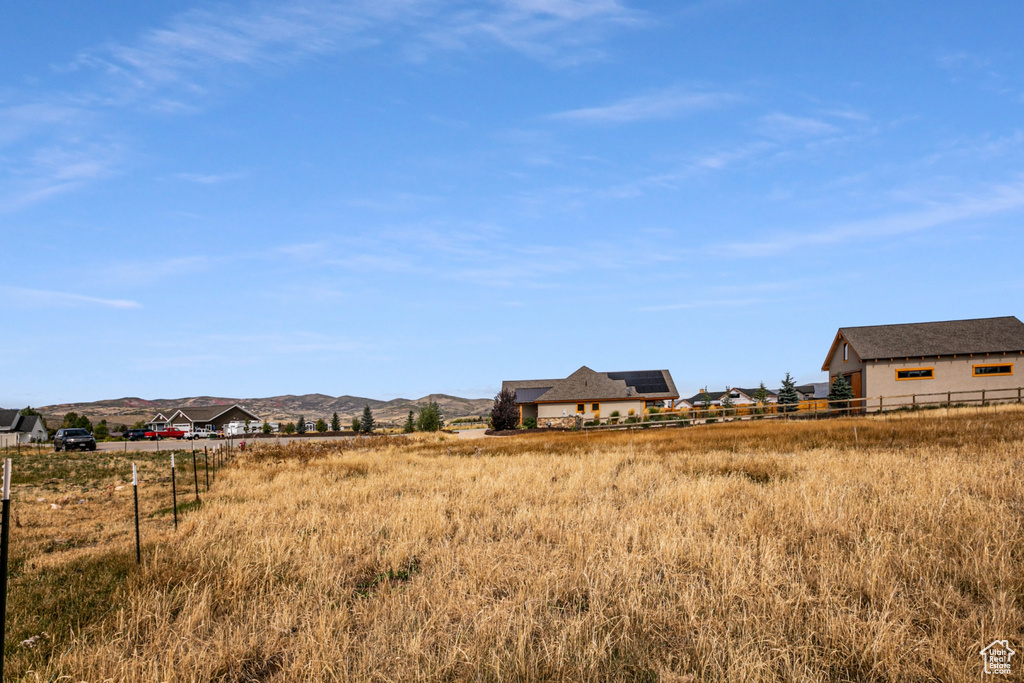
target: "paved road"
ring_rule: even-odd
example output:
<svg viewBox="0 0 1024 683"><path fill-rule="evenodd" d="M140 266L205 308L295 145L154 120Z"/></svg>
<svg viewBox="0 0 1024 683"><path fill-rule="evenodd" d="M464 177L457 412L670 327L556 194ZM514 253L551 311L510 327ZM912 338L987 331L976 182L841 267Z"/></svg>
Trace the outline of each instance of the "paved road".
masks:
<svg viewBox="0 0 1024 683"><path fill-rule="evenodd" d="M97 444L97 451L104 452L145 452L179 450L192 450L193 444L196 450L202 450L205 446L210 451L220 448L237 447L242 439L237 437L233 439L206 439L193 441L183 440L172 440L123 442L101 442ZM351 436L337 436L291 437L283 435L272 440L282 445L294 442L324 442L349 440L355 438ZM476 439L485 437L484 430L480 429L462 430L457 432L459 439ZM272 439L248 439L247 443L268 442Z"/></svg>
<svg viewBox="0 0 1024 683"><path fill-rule="evenodd" d="M105 452L118 451L122 452L143 451L191 450L194 444L196 450L202 450L205 445L211 452L218 448L226 448L230 445L237 447L243 438L238 437L231 439L202 439L194 441L182 440L139 441L131 442L102 442L97 444L97 450ZM283 445L296 441L308 442L313 441L317 442L341 440L346 440L354 438L350 436L325 436L296 438L283 435L274 439L250 439L245 441L250 444L258 442L263 443L274 441Z"/></svg>

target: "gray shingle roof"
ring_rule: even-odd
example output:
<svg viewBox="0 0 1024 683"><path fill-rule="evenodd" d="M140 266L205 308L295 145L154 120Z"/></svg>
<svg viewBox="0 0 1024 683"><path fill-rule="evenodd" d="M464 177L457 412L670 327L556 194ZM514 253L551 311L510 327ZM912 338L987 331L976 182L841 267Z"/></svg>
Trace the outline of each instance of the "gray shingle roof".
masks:
<svg viewBox="0 0 1024 683"><path fill-rule="evenodd" d="M0 429L13 429L17 422L18 415L22 415L22 412L8 409L0 409Z"/></svg>
<svg viewBox="0 0 1024 683"><path fill-rule="evenodd" d="M1024 324L1014 316L922 323L839 328L839 332L848 342L861 360L873 360L885 358L942 356L958 354L999 353L1024 351Z"/></svg>
<svg viewBox="0 0 1024 683"><path fill-rule="evenodd" d="M255 421L260 419L249 411L242 407L235 404L230 405L208 406L193 406L182 408L174 412L168 419L172 419L179 411L192 422L208 422L213 420L218 416L236 407L252 416Z"/></svg>
<svg viewBox="0 0 1024 683"><path fill-rule="evenodd" d="M739 392L753 401L758 390L757 388L751 389L745 388L733 387L730 391ZM711 401L719 401L725 395L726 391L713 391L708 393ZM703 392L700 392L685 400L693 405L699 404L702 400ZM775 397L778 395L777 391L766 388L766 394L767 398Z"/></svg>
<svg viewBox="0 0 1024 683"><path fill-rule="evenodd" d="M16 409L0 409L0 430L7 431L13 431L16 426L20 415L20 411Z"/></svg>
<svg viewBox="0 0 1024 683"><path fill-rule="evenodd" d="M596 372L584 365L568 377L560 380L524 380L503 382L503 389L508 388L517 392L517 403L542 402L564 402L623 399L631 398L648 400L666 398L677 398L678 394L674 383L668 370L648 371L661 373L668 391L664 392L641 392L629 385L625 379L611 379L608 374L623 375L631 375L636 373L608 373ZM548 386L548 391L539 394L537 390Z"/></svg>

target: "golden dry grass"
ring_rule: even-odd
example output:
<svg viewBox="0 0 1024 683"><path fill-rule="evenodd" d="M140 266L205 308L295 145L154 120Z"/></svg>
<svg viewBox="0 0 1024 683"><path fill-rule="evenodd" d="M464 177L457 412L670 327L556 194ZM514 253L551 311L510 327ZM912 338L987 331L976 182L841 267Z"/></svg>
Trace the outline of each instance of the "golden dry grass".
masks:
<svg viewBox="0 0 1024 683"><path fill-rule="evenodd" d="M220 476L201 509L188 515L179 532L152 529L142 569L131 569L113 595L111 613L66 635L36 670L40 680L266 681L323 680L568 681L967 680L982 677L979 650L996 638L1024 645L1024 411L1005 409L812 422L732 423L678 430L539 435L461 442L449 436L364 439L343 444L266 445L244 454ZM23 665L19 677L37 680Z"/></svg>

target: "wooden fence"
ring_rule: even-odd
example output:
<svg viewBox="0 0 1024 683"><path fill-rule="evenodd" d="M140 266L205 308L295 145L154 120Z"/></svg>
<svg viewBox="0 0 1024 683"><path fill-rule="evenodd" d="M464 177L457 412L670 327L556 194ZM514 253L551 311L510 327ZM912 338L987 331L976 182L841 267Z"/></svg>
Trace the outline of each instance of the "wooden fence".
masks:
<svg viewBox="0 0 1024 683"><path fill-rule="evenodd" d="M823 399L812 399L790 404L767 403L739 405L730 407L712 406L650 411L641 416L617 417L605 417L583 424L583 429L620 429L624 427L661 427L703 424L736 419L812 419L836 416L845 416L901 410L915 410L931 408L978 406L1017 403L1024 404L1024 387L1003 389L984 389L856 398L838 401Z"/></svg>

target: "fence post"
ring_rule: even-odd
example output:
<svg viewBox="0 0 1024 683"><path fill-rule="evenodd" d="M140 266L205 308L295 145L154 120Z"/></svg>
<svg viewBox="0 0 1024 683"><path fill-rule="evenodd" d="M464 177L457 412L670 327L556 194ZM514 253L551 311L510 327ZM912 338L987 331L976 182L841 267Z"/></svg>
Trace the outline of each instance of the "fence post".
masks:
<svg viewBox="0 0 1024 683"><path fill-rule="evenodd" d="M195 490L195 498L198 503L199 500L198 478L197 469L197 464L196 459L195 452L194 449L192 453L193 465L194 480Z"/></svg>
<svg viewBox="0 0 1024 683"><path fill-rule="evenodd" d="M9 458L4 460L3 471L2 496L2 530L0 530L0 681L3 680L6 610L7 595L9 528L10 524L10 486L12 462Z"/></svg>
<svg viewBox="0 0 1024 683"><path fill-rule="evenodd" d="M209 490L209 483L210 479L209 474L209 460L208 453L204 452L204 468L206 491L207 493Z"/></svg>
<svg viewBox="0 0 1024 683"><path fill-rule="evenodd" d="M172 499L175 531L178 527L178 521L176 497L176 483L175 460L174 452L171 456L171 467L172 489Z"/></svg>
<svg viewBox="0 0 1024 683"><path fill-rule="evenodd" d="M135 515L135 530L136 548L137 564L141 564L140 534L139 525L138 483L137 466L133 461L133 478L132 482L133 486L134 505Z"/></svg>

